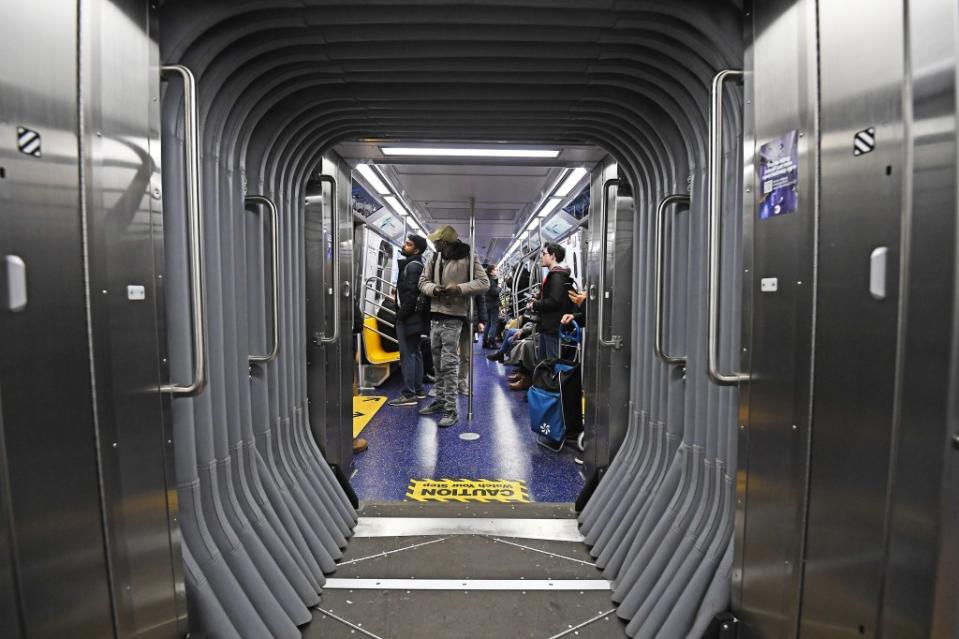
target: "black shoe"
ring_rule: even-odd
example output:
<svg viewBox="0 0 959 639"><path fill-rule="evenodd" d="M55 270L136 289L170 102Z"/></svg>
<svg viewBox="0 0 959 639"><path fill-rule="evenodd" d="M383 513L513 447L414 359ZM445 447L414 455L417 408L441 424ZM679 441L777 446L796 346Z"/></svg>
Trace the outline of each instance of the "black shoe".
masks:
<svg viewBox="0 0 959 639"><path fill-rule="evenodd" d="M572 436L565 439L567 446L571 447L580 452L584 451L582 444L582 432L578 435Z"/></svg>
<svg viewBox="0 0 959 639"><path fill-rule="evenodd" d="M431 403L418 409L418 413L422 415L426 415L438 413L442 412L446 412L445 405L439 401L435 401Z"/></svg>
<svg viewBox="0 0 959 639"><path fill-rule="evenodd" d="M498 352L493 354L485 356L489 361L500 362L500 363L504 362L505 357L503 353Z"/></svg>

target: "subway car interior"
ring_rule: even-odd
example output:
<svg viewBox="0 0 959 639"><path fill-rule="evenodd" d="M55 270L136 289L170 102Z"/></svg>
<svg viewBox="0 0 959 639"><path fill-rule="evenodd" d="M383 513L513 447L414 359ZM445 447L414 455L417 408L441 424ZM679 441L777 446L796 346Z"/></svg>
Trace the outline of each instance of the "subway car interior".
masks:
<svg viewBox="0 0 959 639"><path fill-rule="evenodd" d="M589 638L959 639L959 80L959 5L953 0L2 0L0 49L0 636L15 638Z"/></svg>

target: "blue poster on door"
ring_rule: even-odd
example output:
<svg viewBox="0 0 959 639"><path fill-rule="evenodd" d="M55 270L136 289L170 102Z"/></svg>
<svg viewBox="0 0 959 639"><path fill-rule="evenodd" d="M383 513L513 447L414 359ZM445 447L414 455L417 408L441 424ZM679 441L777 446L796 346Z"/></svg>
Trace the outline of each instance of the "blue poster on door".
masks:
<svg viewBox="0 0 959 639"><path fill-rule="evenodd" d="M798 130L793 130L781 137L761 146L760 151L759 181L760 193L759 218L763 220L795 212L798 206L798 195L797 191L799 162L798 157L798 145L799 137Z"/></svg>

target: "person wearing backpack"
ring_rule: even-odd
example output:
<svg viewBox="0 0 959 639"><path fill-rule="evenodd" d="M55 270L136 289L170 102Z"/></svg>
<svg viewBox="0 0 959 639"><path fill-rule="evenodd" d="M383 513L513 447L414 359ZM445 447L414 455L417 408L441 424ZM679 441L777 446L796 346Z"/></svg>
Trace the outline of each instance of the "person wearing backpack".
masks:
<svg viewBox="0 0 959 639"><path fill-rule="evenodd" d="M484 294L489 288L489 279L477 256L473 255L470 246L460 241L454 228L444 224L427 237L434 242L436 250L419 279L419 291L429 297L431 315L430 336L436 374L436 400L418 410L423 415L442 413L438 426L449 427L457 423L457 387L460 363L460 340L465 323L470 322L470 297ZM473 278L469 278L472 264Z"/></svg>
<svg viewBox="0 0 959 639"><path fill-rule="evenodd" d="M424 268L422 255L427 246L426 238L415 234L409 236L401 249L402 258L398 263L398 272L396 286L397 306L396 323L396 334L399 345L401 370L405 387L402 394L389 402L389 406L412 406L427 397L423 386L424 378L424 366L423 355L420 348L421 335L426 332L427 326L419 300L419 281Z"/></svg>
<svg viewBox="0 0 959 639"><path fill-rule="evenodd" d="M538 328L539 336L539 349L538 356L542 360L559 358L559 335L560 321L563 316L575 311L575 305L570 301L569 293L574 287L569 268L561 265L565 258L565 250L560 244L548 243L544 246L541 256L541 265L549 270L541 286L539 299L530 303L529 309L539 314Z"/></svg>

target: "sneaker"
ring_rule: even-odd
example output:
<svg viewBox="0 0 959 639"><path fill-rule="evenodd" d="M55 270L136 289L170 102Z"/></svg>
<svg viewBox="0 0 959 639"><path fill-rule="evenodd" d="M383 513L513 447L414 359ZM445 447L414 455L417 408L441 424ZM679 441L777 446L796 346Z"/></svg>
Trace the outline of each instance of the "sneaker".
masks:
<svg viewBox="0 0 959 639"><path fill-rule="evenodd" d="M574 463L577 465L582 466L584 465L584 461L579 457L574 457Z"/></svg>
<svg viewBox="0 0 959 639"><path fill-rule="evenodd" d="M416 399L420 400L425 399L426 399L428 395L427 394L424 390L419 390L415 395Z"/></svg>
<svg viewBox="0 0 959 639"><path fill-rule="evenodd" d="M434 387L430 389L430 391L426 394L430 397L436 397L437 395L437 391L435 387Z"/></svg>
<svg viewBox="0 0 959 639"><path fill-rule="evenodd" d="M408 395L404 393L403 394L389 401L388 404L390 406L409 406L416 405L418 401L417 396L413 395Z"/></svg>
<svg viewBox="0 0 959 639"><path fill-rule="evenodd" d="M447 411L442 418L439 420L438 425L439 427L444 428L453 426L458 420L458 416L456 412L452 411Z"/></svg>
<svg viewBox="0 0 959 639"><path fill-rule="evenodd" d="M564 440L560 440L557 446L553 442L547 438L543 436L537 436L537 444L544 447L553 452L560 452L564 445Z"/></svg>
<svg viewBox="0 0 959 639"><path fill-rule="evenodd" d="M418 413L422 415L426 415L438 413L443 412L447 412L443 403L438 401L435 401L431 403L418 409Z"/></svg>

